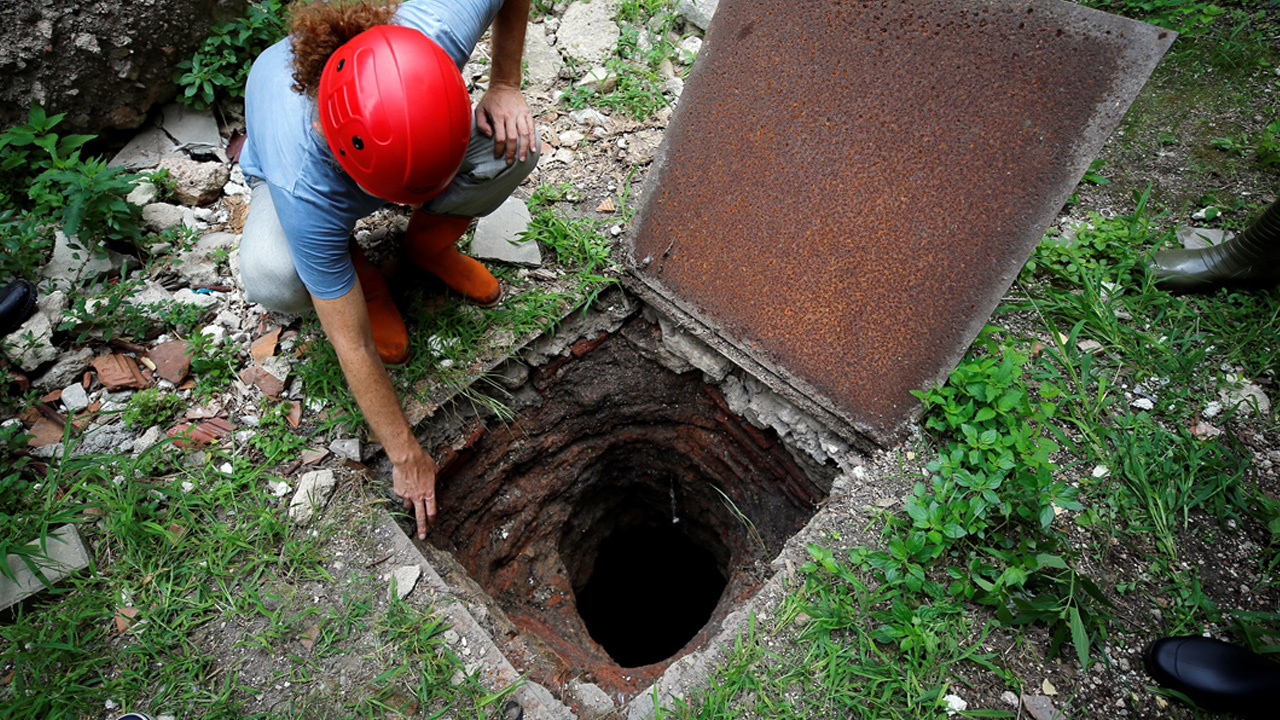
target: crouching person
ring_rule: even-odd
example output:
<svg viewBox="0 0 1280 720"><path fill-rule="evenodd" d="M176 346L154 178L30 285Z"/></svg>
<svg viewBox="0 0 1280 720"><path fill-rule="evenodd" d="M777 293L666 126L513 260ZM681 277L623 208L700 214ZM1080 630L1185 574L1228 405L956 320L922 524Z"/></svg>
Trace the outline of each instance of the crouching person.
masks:
<svg viewBox="0 0 1280 720"><path fill-rule="evenodd" d="M498 281L481 263L458 252L454 244L475 217L493 212L530 173L538 160L532 115L519 89L529 0L414 0L401 3L342 0L295 5L289 37L266 50L254 63L245 89L247 138L240 161L253 190L239 255L246 299L276 310L297 314L314 310L338 358L352 393L393 464L393 491L415 514L420 538L436 514L434 461L417 441L402 411L385 366L407 360L408 333L382 276L350 238L356 222L389 201L414 207L403 250L414 266L437 277L463 299L486 308L500 302L502 292ZM460 71L481 35L492 24L491 85L473 110Z"/></svg>

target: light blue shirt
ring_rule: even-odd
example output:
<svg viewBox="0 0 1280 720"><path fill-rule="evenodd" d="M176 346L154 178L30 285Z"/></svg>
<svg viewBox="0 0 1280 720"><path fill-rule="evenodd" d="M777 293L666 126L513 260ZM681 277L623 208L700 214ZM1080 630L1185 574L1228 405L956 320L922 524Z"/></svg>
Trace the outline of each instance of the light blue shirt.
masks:
<svg viewBox="0 0 1280 720"><path fill-rule="evenodd" d="M337 164L322 137L313 128L315 102L292 89L292 54L287 37L264 51L253 64L245 90L247 137L239 160L245 175L266 181L300 279L313 296L324 299L340 298L355 285L355 273L348 247L349 237L357 221L381 207L386 202L364 192ZM502 5L504 0L410 0L397 7L394 23L420 30L444 49L461 69Z"/></svg>

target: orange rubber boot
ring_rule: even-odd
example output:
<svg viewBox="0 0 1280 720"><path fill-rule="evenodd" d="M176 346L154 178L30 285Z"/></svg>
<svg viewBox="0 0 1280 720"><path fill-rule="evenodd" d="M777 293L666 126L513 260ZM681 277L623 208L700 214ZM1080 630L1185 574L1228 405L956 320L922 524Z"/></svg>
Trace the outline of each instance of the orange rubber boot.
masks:
<svg viewBox="0 0 1280 720"><path fill-rule="evenodd" d="M352 258L365 300L377 351L385 364L397 365L406 361L409 356L407 330L400 313L394 303L385 278L379 269L368 260L354 242L351 247Z"/></svg>
<svg viewBox="0 0 1280 720"><path fill-rule="evenodd" d="M407 233L406 248L410 260L418 267L438 277L453 291L469 302L480 307L492 307L500 301L502 294L501 287L496 278L478 261L459 252L453 243L463 235L472 220L468 216L434 214L416 210L412 215Z"/></svg>

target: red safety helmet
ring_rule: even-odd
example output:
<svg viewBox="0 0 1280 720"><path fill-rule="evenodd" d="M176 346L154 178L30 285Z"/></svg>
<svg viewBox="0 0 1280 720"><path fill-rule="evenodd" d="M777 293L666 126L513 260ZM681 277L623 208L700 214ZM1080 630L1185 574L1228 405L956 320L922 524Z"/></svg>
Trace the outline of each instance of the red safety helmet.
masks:
<svg viewBox="0 0 1280 720"><path fill-rule="evenodd" d="M385 200L407 204L423 203L439 194L451 183L464 157L471 131L471 102L458 68L442 48L418 30L391 24L365 30L337 49L325 64L318 90L318 106L321 125L331 151L345 171L365 190Z"/></svg>

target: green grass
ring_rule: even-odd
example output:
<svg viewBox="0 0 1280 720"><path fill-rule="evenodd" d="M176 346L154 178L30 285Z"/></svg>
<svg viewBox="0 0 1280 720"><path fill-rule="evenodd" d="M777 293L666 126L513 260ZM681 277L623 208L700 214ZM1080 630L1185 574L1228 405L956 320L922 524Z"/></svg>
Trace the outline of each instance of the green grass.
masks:
<svg viewBox="0 0 1280 720"><path fill-rule="evenodd" d="M65 495L46 492L39 505L26 509L34 516L73 511L81 531L96 550L97 570L72 577L48 597L16 612L13 622L0 626L0 665L14 673L0 697L7 718L43 718L97 715L108 701L130 706L145 700L149 706L184 716L216 716L234 712L239 700L234 673L220 678L209 654L194 641L197 629L223 616L228 597L267 572L300 578L325 575L315 554L316 539L290 528L280 511L261 490L261 473L223 474L208 464L193 468L175 469L163 459L170 454L166 443L136 459L109 456L74 458L51 470L43 482ZM118 608L136 608L133 631L117 636L113 620ZM95 524L79 517L100 518Z"/></svg>
<svg viewBox="0 0 1280 720"><path fill-rule="evenodd" d="M310 700L303 710L292 706L255 717L381 717L388 706L407 713L408 697L432 709L480 719L494 697L462 672L462 664L442 639L443 623L428 609L386 599L386 585L357 570L344 579L331 576L327 544L338 525L316 532L290 523L280 502L266 491L263 471L241 467L229 474L215 469L234 456L212 453L205 463L179 468L167 463L173 451L163 445L137 459L90 457L67 460L44 480L51 489L26 507L28 519L68 513L94 549L95 566L18 610L10 622L0 625L0 676L8 676L0 692L0 715L10 718L62 718L99 716L107 706L187 717L244 717L249 702L266 687L236 674L246 655L268 658L276 676L267 681L299 684ZM367 684L333 691L334 661L351 656L373 659ZM318 604L304 588L313 581L342 588L341 598ZM117 632L114 617L120 608L136 613L126 633ZM371 517L366 510L344 531L359 537Z"/></svg>
<svg viewBox="0 0 1280 720"><path fill-rule="evenodd" d="M899 512L883 514L878 542L845 550L814 545L788 596L740 635L709 686L660 710L661 718L945 718L948 693L971 698L990 686L1018 691L1040 679L1021 676L992 647L1072 667L1106 665L1119 637L1214 631L1262 652L1277 653L1280 612L1234 607L1191 557L1193 547L1252 543L1258 593L1272 592L1280 565L1280 502L1261 488L1250 437L1280 434L1275 411L1261 418L1228 408L1210 418L1207 407L1234 375L1273 383L1280 364L1280 290L1174 297L1151 288L1144 266L1150 251L1173 243L1173 229L1205 206L1219 213L1197 224L1239 230L1279 191L1273 168L1280 122L1274 111L1277 10L1266 2L1098 0L1091 5L1164 24L1183 33L1067 210L1085 223L1070 239L1054 231L1041 243L984 333L945 386L921 391L928 407L918 448L927 463ZM303 448L363 426L331 349L313 326L303 331L308 354L295 368L308 397L328 404L322 413L309 408L301 431L288 425L286 404L261 403L257 436L202 458L162 445L140 457L80 457L44 466L19 452L24 440L13 427L0 431L0 552L39 558L25 543L63 522L76 522L94 549L94 566L23 606L0 629L0 716L20 718L101 717L107 705L192 718L244 717L268 684L293 683L308 712L278 707L260 717L491 717L503 698L465 675L440 616L413 602L389 601L374 571L354 564L336 571L329 542L369 534L362 496L351 491L314 531L293 526L266 481ZM484 366L616 282L607 229L576 212L572 187L544 186L531 199L532 228L557 281L530 283L516 269L498 271L510 294L500 307L487 310L407 292L414 361L392 373L401 391L427 401L442 388L465 393L502 415L502 394L484 387ZM17 204L0 215L0 239L14 275L25 274L47 248L42 219L73 211L126 222L112 203L118 183L84 163L65 162L83 141L50 133L56 121L36 113L29 132L10 133L2 154L11 164L74 165L72 174L48 176L35 199L11 176L1 190ZM199 311L169 307L159 328L147 320L156 308L130 310L125 301L137 287L128 279L97 291L105 305L92 308L78 296L63 330L82 340L110 336L134 339L171 328L196 341L198 395L209 399L226 390L245 358L195 332L205 319ZM665 36L642 52L638 28L657 15L663 31L672 27L667 0L627 0L618 17L631 25L610 64L620 83L610 95L569 98L645 118L664 104L656 68L675 48ZM1134 176L1126 159L1163 151L1185 154L1176 181ZM378 668L344 696L329 686L334 662L357 657ZM141 395L130 406L139 424L167 418L163 400ZM269 660L272 676L262 680L241 674L245 657ZM81 189L78 209L59 204L54 181ZM128 633L116 633L117 608L138 610ZM992 703L960 717L1012 716ZM325 604L314 603L308 584L336 588ZM1099 710L1071 704L1066 691L1058 706L1097 718ZM1196 434L1208 422L1223 434Z"/></svg>
<svg viewBox="0 0 1280 720"><path fill-rule="evenodd" d="M658 718L698 718L702 720L745 717L796 719L819 717L920 719L937 720L947 717L944 698L953 691L954 674L986 670L1009 680L983 646L987 633L982 620L975 621L963 607L954 603L918 603L901 587L885 583L873 588L847 564L835 560L829 551L811 547L814 561L800 569L807 574L801 586L782 603L770 628L759 628L754 618L736 641L729 658L705 691L690 699L677 701L658 713ZM784 633L795 636L791 642L765 642L763 635L777 636ZM1012 717L1011 713L978 715L971 713L966 717Z"/></svg>
<svg viewBox="0 0 1280 720"><path fill-rule="evenodd" d="M659 70L664 61L677 62L678 46L673 40L673 31L677 18L672 0L625 0L619 5L616 17L621 27L621 36L613 55L606 60L604 66L616 79L616 86L607 92L575 86L568 89L562 99L570 108L604 107L637 120L649 119L660 109L670 104L670 99L664 90L665 78ZM574 72L580 78L589 68L575 67Z"/></svg>

